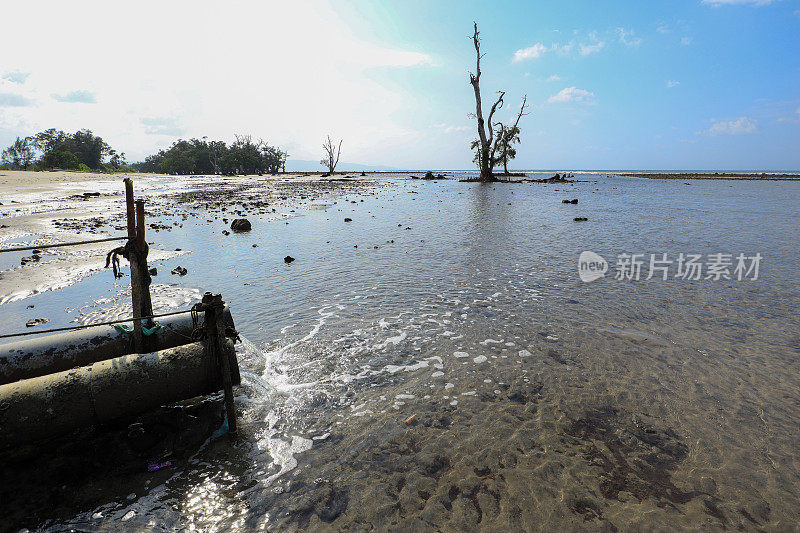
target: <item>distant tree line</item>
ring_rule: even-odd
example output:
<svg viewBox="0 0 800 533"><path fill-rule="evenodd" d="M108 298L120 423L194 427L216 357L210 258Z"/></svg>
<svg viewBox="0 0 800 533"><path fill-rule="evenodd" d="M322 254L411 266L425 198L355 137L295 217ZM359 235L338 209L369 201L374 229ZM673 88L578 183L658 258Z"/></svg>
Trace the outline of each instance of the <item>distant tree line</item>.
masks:
<svg viewBox="0 0 800 533"><path fill-rule="evenodd" d="M177 174L181 175L192 174L219 174L226 175L249 174L276 174L281 171L285 171L285 165L288 153L260 140L256 142L250 135L237 135L235 142L229 145L222 141L209 141L205 139L178 140L169 148L147 157L143 162L131 165L136 170L142 172Z"/></svg>
<svg viewBox="0 0 800 533"><path fill-rule="evenodd" d="M28 137L18 137L12 145L4 149L0 158L3 167L14 170L49 170L54 169L116 171L126 169L125 153L120 153L111 147L100 137L95 135L89 130L80 130L71 134L52 128Z"/></svg>
<svg viewBox="0 0 800 533"><path fill-rule="evenodd" d="M88 129L69 134L53 128L28 137L18 137L12 145L4 149L0 161L0 168L15 170L51 170L55 169L93 171L131 171L173 174L218 174L225 175L248 174L275 174L284 171L288 153L262 141L254 141L250 135L237 135L234 142L229 145L222 141L209 141L205 138L176 141L167 149L146 157L144 161L130 164L126 163L124 153L118 152Z"/></svg>

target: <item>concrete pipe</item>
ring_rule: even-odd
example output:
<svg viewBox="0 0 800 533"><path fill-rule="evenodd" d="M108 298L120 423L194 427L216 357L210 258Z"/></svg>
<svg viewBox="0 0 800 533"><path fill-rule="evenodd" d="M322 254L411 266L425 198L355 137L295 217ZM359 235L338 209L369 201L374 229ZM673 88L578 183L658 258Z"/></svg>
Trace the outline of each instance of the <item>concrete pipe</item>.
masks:
<svg viewBox="0 0 800 533"><path fill-rule="evenodd" d="M118 330L112 326L95 326L89 328L18 341L0 345L0 385L24 379L56 373L135 352L132 335ZM146 338L145 345L149 353L182 345L192 341L194 326L191 315L187 313L156 319L157 323L162 325L166 329ZM234 323L229 309L226 305L224 316L226 326L234 327ZM202 327L204 320L204 313L200 312L197 327Z"/></svg>
<svg viewBox="0 0 800 533"><path fill-rule="evenodd" d="M61 372L0 385L0 449L29 443L121 417L139 414L161 406L219 391L223 386L219 360L209 354L203 343L198 342L151 353L128 355ZM223 355L229 359L233 384L240 384L240 377L233 341L223 339Z"/></svg>

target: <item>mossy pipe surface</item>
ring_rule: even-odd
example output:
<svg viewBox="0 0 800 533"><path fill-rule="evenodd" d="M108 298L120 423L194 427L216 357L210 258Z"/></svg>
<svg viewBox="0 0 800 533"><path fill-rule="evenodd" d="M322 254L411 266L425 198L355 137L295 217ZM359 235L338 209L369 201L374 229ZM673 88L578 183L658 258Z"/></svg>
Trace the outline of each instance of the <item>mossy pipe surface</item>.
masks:
<svg viewBox="0 0 800 533"><path fill-rule="evenodd" d="M161 406L219 391L223 386L220 361L210 357L203 343L198 342L146 354L130 354L61 372L0 385L0 450L67 433L79 428L145 412ZM238 384L240 380L233 340L225 339L223 343L224 356L228 357L231 364L233 382Z"/></svg>
<svg viewBox="0 0 800 533"><path fill-rule="evenodd" d="M135 353L133 338L131 334L108 325L92 327L19 341L0 345L0 385L89 365L95 362ZM195 328L192 315L188 313L156 319L156 323L164 326L160 331L146 338L146 346L150 352L176 347L193 341L192 334ZM229 309L225 308L224 317L226 326L236 329ZM198 317L198 327L201 332L205 314L201 312Z"/></svg>

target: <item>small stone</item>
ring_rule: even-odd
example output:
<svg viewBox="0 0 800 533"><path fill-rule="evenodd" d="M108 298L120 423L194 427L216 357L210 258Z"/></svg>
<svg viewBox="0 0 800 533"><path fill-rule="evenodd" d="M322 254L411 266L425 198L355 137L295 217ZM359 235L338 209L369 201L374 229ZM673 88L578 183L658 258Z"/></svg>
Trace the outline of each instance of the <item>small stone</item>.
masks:
<svg viewBox="0 0 800 533"><path fill-rule="evenodd" d="M344 222L352 222L352 219L350 218L344 218Z"/></svg>
<svg viewBox="0 0 800 533"><path fill-rule="evenodd" d="M284 262L288 264L296 260L292 257L288 255L284 258Z"/></svg>
<svg viewBox="0 0 800 533"><path fill-rule="evenodd" d="M151 268L148 271L151 276L157 276L158 274L157 268L155 267Z"/></svg>
<svg viewBox="0 0 800 533"><path fill-rule="evenodd" d="M222 234L228 236L226 235L230 235L230 232L226 230L224 230L223 229Z"/></svg>
<svg viewBox="0 0 800 533"><path fill-rule="evenodd" d="M36 327L34 326L45 324L49 322L49 319L45 318L36 318L30 320L26 322L26 327Z"/></svg>
<svg viewBox="0 0 800 533"><path fill-rule="evenodd" d="M180 266L178 266L172 270L171 274L175 275L176 274L181 276L185 276L188 272L189 271L185 268Z"/></svg>
<svg viewBox="0 0 800 533"><path fill-rule="evenodd" d="M252 230L251 225L249 220L245 218L239 219L234 219L231 225L231 229L235 232L243 232Z"/></svg>
<svg viewBox="0 0 800 533"><path fill-rule="evenodd" d="M574 221L578 222L583 221L588 221L588 218L586 217L576 217L575 216Z"/></svg>
<svg viewBox="0 0 800 533"><path fill-rule="evenodd" d="M417 422L418 418L416 414L412 414L412 415L405 419L404 423L406 424L404 425L410 426Z"/></svg>

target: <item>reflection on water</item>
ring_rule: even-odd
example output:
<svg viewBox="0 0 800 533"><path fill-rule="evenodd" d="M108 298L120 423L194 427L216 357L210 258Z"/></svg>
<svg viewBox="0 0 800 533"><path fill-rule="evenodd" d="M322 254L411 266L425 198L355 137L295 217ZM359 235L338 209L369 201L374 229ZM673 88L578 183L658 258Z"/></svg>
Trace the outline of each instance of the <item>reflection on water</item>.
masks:
<svg viewBox="0 0 800 533"><path fill-rule="evenodd" d="M400 181L373 197L354 197L286 221L254 221L252 233L220 237L221 222L185 222L182 232L160 233L158 241L165 251L181 247L194 253L159 263L164 273L181 263L191 274L166 279L165 303L212 290L223 294L246 341L238 348L244 379L236 400L241 413L240 438L207 442L192 457L175 465L157 485L140 476L109 485L92 507L62 505L50 527L216 530L236 528L422 527L651 528L727 527L780 528L800 520L798 357L800 353L797 264L800 184L783 182L663 181L576 175L577 184L480 184ZM585 249L611 260L621 253L761 253L764 258L758 281L617 281L610 276L586 285L577 278L577 257ZM113 295L80 313L93 318L114 316L118 288L95 276L77 286ZM42 306L60 306L82 292L67 289L42 297ZM0 313L14 313L14 303L0 308ZM298 260L287 266L281 259L290 254ZM579 198L578 205L560 203L564 198Z"/></svg>

